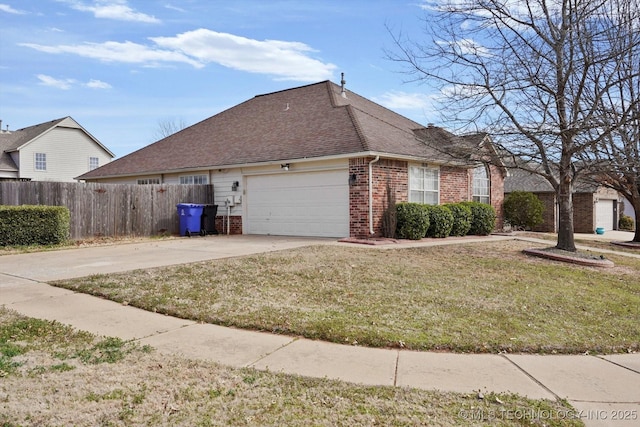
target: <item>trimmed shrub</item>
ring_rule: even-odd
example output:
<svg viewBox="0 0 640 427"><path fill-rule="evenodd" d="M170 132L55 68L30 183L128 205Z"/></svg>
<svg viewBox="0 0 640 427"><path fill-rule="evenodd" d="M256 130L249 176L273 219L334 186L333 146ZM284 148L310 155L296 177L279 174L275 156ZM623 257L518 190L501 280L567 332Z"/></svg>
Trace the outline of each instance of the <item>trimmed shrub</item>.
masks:
<svg viewBox="0 0 640 427"><path fill-rule="evenodd" d="M453 226L454 219L453 215L449 209L442 205L423 205L429 214L429 227L426 232L426 237L441 238L448 237Z"/></svg>
<svg viewBox="0 0 640 427"><path fill-rule="evenodd" d="M0 246L41 245L53 245L63 243L68 240L70 228L70 214L68 208L59 206L0 206Z"/></svg>
<svg viewBox="0 0 640 427"><path fill-rule="evenodd" d="M468 234L475 235L489 235L494 230L496 221L496 213L494 208L490 205L478 202L462 202L463 205L467 206L471 209L472 215L471 227Z"/></svg>
<svg viewBox="0 0 640 427"><path fill-rule="evenodd" d="M504 209L505 219L514 229L532 229L536 226L543 223L543 219L544 205L536 195L530 192L518 191L514 191L507 196L504 202Z"/></svg>
<svg viewBox="0 0 640 427"><path fill-rule="evenodd" d="M444 205L450 210L453 215L453 225L449 236L464 236L468 233L471 228L472 219L473 217L472 212L470 207L460 203L453 203Z"/></svg>
<svg viewBox="0 0 640 427"><path fill-rule="evenodd" d="M619 229L622 230L626 230L633 231L634 229L634 221L631 217L626 215L622 215L620 218L619 223Z"/></svg>
<svg viewBox="0 0 640 427"><path fill-rule="evenodd" d="M429 227L429 215L422 205L417 203L396 203L396 217L397 227L396 234L398 238L403 239L419 240L424 237Z"/></svg>

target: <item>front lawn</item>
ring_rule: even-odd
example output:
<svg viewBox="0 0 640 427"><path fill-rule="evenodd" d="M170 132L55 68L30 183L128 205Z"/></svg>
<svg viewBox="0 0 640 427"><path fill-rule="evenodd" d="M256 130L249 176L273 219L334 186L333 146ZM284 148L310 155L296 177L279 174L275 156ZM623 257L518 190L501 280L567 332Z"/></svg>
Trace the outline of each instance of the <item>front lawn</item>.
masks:
<svg viewBox="0 0 640 427"><path fill-rule="evenodd" d="M544 424L550 426L583 426L579 414L564 401L534 400L511 394L486 393L481 400L477 394L448 393L395 387L360 386L327 379L316 379L245 369L234 369L211 363L158 354L151 349L108 337L99 338L58 323L23 317L0 306L0 425L8 427L27 426L264 426L370 426L374 425L397 426L418 425L461 426L496 424L507 426ZM539 418L522 417L517 414L542 414Z"/></svg>
<svg viewBox="0 0 640 427"><path fill-rule="evenodd" d="M289 334L342 343L382 347L402 347L419 350L446 350L460 352L612 353L640 350L640 259L610 256L617 266L611 269L596 269L526 257L521 251L532 243L512 241L406 249L381 249L340 246L315 246L260 255L60 281L56 285L101 296L148 310L210 323Z"/></svg>

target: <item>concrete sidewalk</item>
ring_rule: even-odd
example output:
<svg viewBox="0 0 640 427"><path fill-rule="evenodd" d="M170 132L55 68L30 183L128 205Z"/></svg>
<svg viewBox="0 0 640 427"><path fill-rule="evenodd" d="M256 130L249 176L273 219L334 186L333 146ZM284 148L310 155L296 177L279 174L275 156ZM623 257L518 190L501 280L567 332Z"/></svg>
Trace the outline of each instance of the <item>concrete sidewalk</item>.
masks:
<svg viewBox="0 0 640 427"><path fill-rule="evenodd" d="M149 312L87 295L49 286L46 281L190 262L217 259L318 244L338 244L334 240L251 236L211 236L206 238L176 239L25 254L0 256L0 303L25 315L56 321L97 334L138 340L168 354L179 354L192 358L209 360L236 367L248 367L315 377L324 377L370 385L404 386L458 392L512 392L533 398L568 399L588 426L614 425L638 425L640 418L640 354L630 354L603 356L552 356L509 354L456 354L368 348L329 343L203 324ZM489 241L513 237L492 236L486 238L427 240L412 245L454 244L469 241Z"/></svg>

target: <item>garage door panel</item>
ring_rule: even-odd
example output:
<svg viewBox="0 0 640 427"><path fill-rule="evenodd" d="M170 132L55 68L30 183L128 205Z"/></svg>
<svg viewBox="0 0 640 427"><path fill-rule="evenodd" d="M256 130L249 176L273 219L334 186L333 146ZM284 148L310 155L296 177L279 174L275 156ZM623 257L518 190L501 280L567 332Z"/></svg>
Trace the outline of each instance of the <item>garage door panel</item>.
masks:
<svg viewBox="0 0 640 427"><path fill-rule="evenodd" d="M596 205L596 226L604 228L606 230L612 230L614 222L614 200L600 199Z"/></svg>
<svg viewBox="0 0 640 427"><path fill-rule="evenodd" d="M247 180L247 233L255 234L342 237L349 235L349 202L348 173L346 169L339 171L300 173L288 173L273 175L250 177Z"/></svg>

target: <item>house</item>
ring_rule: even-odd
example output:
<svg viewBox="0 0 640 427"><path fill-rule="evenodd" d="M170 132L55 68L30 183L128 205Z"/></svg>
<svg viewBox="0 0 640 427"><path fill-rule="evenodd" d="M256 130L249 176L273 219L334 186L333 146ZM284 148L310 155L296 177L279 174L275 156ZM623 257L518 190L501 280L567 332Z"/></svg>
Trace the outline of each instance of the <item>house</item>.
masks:
<svg viewBox="0 0 640 427"><path fill-rule="evenodd" d="M75 177L110 162L115 155L110 151L73 119L68 117L55 120L13 131L5 130L0 132L0 180L12 180L73 182Z"/></svg>
<svg viewBox="0 0 640 427"><path fill-rule="evenodd" d="M585 182L578 182L574 188L573 198L574 220L574 233L594 233L597 227L601 227L607 230L618 230L618 209L623 200L615 190ZM558 208L554 189L546 179L540 176L521 169L509 169L509 175L505 180L505 196L514 191L525 191L533 193L541 200L544 206L543 218L544 222L535 228L535 231L556 233L558 228Z"/></svg>
<svg viewBox="0 0 640 427"><path fill-rule="evenodd" d="M79 177L85 181L124 183L155 184L164 183L213 184L218 211L217 228L230 233L340 237L381 236L383 214L387 206L388 192L397 200L439 204L477 199L492 204L499 213L502 207L504 170L483 163L481 159L466 159L452 154L454 147L474 145L474 152L483 152L491 143L486 135L457 136L438 127L421 125L350 91L329 81L317 83L257 96L194 125Z"/></svg>

